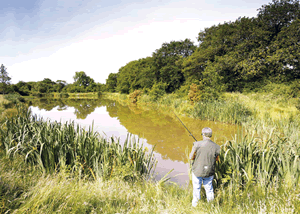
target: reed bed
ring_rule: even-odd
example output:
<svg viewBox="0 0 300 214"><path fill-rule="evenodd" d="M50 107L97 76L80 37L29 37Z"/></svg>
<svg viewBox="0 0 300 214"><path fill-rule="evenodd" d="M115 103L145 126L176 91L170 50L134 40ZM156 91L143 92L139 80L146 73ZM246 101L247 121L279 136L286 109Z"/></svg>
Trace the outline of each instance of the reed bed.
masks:
<svg viewBox="0 0 300 214"><path fill-rule="evenodd" d="M212 114L207 110L215 104L214 114L218 115L217 110L225 111L214 118L225 118L231 114L230 109L236 112L231 120L244 123L244 129L233 139L221 146L220 162L217 162L214 184L215 188L215 200L211 203L206 203L204 191L201 192L202 199L196 208L191 208L192 187L182 188L175 185L166 185L164 181L154 182L147 181L137 178L149 176L150 171L154 169L155 161L151 153L146 154L139 142L129 137L123 148L115 138L105 139L101 138L92 128L85 130L71 122L63 124L56 122L45 121L33 115L26 109L19 108L18 116L7 118L0 129L1 145L8 157L21 159L39 166L46 172L60 172L50 176L46 173L25 192L15 197L14 201L21 201L14 208L16 213L48 213L55 212L68 213L72 212L121 213L300 213L300 151L298 134L299 126L299 118L277 120L267 117L263 120L256 120L252 117L256 112L251 112L244 117L236 117L245 113L248 109L233 103L217 103L211 102L201 110L199 104L194 107L198 111L195 116ZM128 181L138 180L138 182L123 182ZM2 204L9 204L6 199ZM12 176L4 176L9 180ZM1 188L5 185L0 182Z"/></svg>
<svg viewBox="0 0 300 214"><path fill-rule="evenodd" d="M25 107L18 107L19 114L15 117L7 118L3 124L0 131L1 147L5 149L6 155L12 158L17 155L22 155L26 162L39 165L45 172L51 173L66 168L72 171L77 171L81 176L88 175L96 179L101 178L107 179L116 176L122 176L122 178L129 180L150 176L151 173L155 166L155 160L152 152L146 153L139 141L129 136L122 147L119 140L112 137L108 139L101 136L90 127L86 130L73 122L69 122L65 123L45 121L43 119L31 114L31 111Z"/></svg>
<svg viewBox="0 0 300 214"><path fill-rule="evenodd" d="M291 188L299 188L300 180L300 151L299 142L292 142L287 139L276 136L271 136L265 140L258 138L247 136L245 136L226 142L221 148L220 162L217 163L216 180L218 182L218 186L230 186L234 189L242 189L246 191L255 184L257 186L263 189L269 186L276 188L278 188L282 185Z"/></svg>
<svg viewBox="0 0 300 214"><path fill-rule="evenodd" d="M229 99L225 100L209 100L201 102L196 103L192 112L191 113L192 117L203 120L217 121L222 122L234 124L242 124L242 123L247 121L249 117L254 117L256 113L255 111L252 111L236 99Z"/></svg>
<svg viewBox="0 0 300 214"><path fill-rule="evenodd" d="M101 180L93 181L86 179L74 179L74 174L70 173L60 172L53 175L39 175L32 170L27 170L27 174L22 174L17 166L22 165L26 170L26 164L16 163L8 169L0 159L0 170L7 168L4 172L3 183L6 184L10 183L10 202L4 198L0 198L1 204L0 210L4 213L125 213L164 213L173 214L184 213L188 214L195 213L264 213L298 213L300 210L300 200L299 202L300 189L291 189L283 185L278 189L269 186L262 189L255 185L250 186L247 191L240 189L233 189L229 186L225 188L224 186L216 189L215 200L207 204L204 191L200 192L202 197L197 208L191 207L192 193L192 188L183 188L176 185L168 185L158 182L127 182L117 177L107 180ZM16 194L12 194L14 190Z"/></svg>

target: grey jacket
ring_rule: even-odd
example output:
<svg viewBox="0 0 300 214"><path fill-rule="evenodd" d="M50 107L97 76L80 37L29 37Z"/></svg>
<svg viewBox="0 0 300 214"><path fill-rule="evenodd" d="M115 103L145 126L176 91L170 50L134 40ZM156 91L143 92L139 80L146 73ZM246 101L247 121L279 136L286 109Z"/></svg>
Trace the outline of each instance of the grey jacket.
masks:
<svg viewBox="0 0 300 214"><path fill-rule="evenodd" d="M192 165L192 170L196 177L208 177L214 175L215 171L215 165L217 156L220 154L220 146L215 143L209 139L205 139L205 140L194 142L192 150L190 154L190 159L194 161Z"/></svg>

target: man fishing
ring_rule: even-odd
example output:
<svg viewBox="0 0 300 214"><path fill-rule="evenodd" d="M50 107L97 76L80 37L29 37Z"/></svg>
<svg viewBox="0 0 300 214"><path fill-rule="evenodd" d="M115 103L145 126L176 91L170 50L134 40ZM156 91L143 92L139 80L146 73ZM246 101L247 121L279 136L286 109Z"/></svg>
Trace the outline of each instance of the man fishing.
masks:
<svg viewBox="0 0 300 214"><path fill-rule="evenodd" d="M200 193L202 182L206 192L207 202L212 201L214 198L213 186L212 183L215 171L215 165L219 158L220 150L220 146L215 143L210 139L212 136L212 130L207 127L202 129L203 140L194 142L191 153L189 159L194 160L192 164L192 175L193 191L193 195L192 206L195 207L200 199Z"/></svg>

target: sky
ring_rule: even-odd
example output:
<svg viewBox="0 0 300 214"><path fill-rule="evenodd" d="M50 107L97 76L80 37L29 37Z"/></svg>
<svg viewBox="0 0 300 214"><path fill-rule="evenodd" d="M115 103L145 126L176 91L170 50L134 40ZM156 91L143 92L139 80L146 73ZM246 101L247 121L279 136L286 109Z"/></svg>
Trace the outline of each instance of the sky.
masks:
<svg viewBox="0 0 300 214"><path fill-rule="evenodd" d="M5 66L13 84L22 81L39 81L49 77L52 81L63 80L73 84L75 72L83 71L97 82L104 84L110 73L117 73L120 68L131 61L150 56L155 50L160 48L163 43L182 40L189 38L198 46L197 38L198 33L208 27L235 20L239 17L256 17L259 9L262 5L269 4L272 0L229 0L225 1L217 0L155 0L149 1L119 0L7 0L0 0L0 64Z"/></svg>

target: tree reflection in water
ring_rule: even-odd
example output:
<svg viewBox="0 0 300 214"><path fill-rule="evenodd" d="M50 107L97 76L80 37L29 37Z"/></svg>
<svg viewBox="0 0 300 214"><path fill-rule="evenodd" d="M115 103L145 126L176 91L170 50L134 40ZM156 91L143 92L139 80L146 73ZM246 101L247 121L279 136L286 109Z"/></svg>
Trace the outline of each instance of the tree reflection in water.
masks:
<svg viewBox="0 0 300 214"><path fill-rule="evenodd" d="M115 101L104 99L40 99L31 101L33 106L49 111L55 108L60 111L68 110L69 106L75 109L74 113L77 119L85 120L87 116L92 114L97 108L106 107L106 112L110 118L117 118L120 126L124 126L128 132L146 139L148 144L155 146L155 152L161 154L162 158L174 161L181 161L186 163L187 159L185 153L186 148L191 149L194 140L185 129L175 116L166 112L154 110L143 110L135 106L123 106ZM213 139L216 143L221 144L227 139L231 139L236 134L238 127L234 125L225 124L208 121L203 121L185 117L180 117L183 122L198 140L202 140L201 131L203 127L210 127L213 131ZM101 120L101 115L97 114L97 120Z"/></svg>

